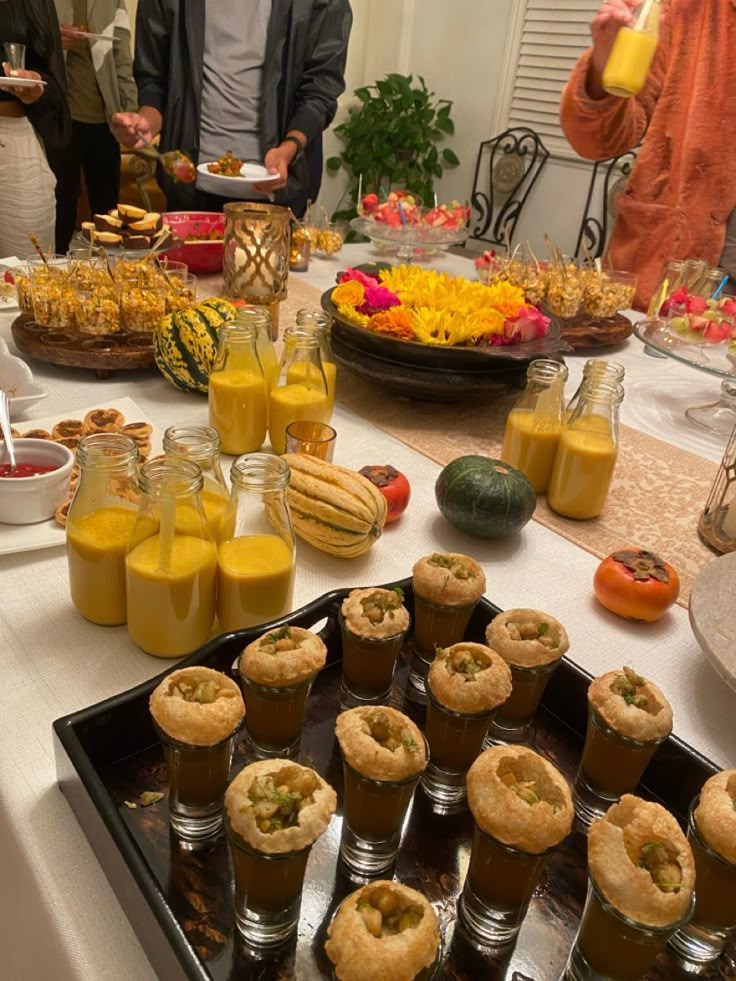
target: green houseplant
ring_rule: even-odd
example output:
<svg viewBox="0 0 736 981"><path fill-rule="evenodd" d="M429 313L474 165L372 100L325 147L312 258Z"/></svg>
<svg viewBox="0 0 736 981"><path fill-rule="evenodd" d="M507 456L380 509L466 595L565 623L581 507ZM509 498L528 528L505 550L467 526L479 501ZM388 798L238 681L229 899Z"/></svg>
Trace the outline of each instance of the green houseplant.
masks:
<svg viewBox="0 0 736 981"><path fill-rule="evenodd" d="M429 90L423 78L392 73L373 85L360 87L354 91L360 105L350 109L346 120L335 128L335 132L345 145L339 155L328 158L326 166L328 172L334 174L343 169L350 176L350 183L333 218L338 221L355 217L360 175L364 192L400 187L415 193L427 204L431 204L434 193L434 180L442 176L444 169L457 166L460 161L449 147L437 147L438 143L454 133L450 101L436 98L435 93Z"/></svg>

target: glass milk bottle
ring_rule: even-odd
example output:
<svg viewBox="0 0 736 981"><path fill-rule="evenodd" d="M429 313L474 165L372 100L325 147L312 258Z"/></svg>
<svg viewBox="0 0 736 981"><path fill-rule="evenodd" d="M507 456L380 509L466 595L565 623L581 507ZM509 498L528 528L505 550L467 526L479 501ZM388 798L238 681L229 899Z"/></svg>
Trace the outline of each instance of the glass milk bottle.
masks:
<svg viewBox="0 0 736 981"><path fill-rule="evenodd" d="M580 401L561 436L549 485L548 502L552 509L563 516L578 519L595 518L603 510L615 468L618 452L619 408L625 394L621 384L591 380L584 385Z"/></svg>
<svg viewBox="0 0 736 981"><path fill-rule="evenodd" d="M138 450L133 440L121 434L96 433L82 438L77 449L77 463L80 469L79 483L68 513L66 531L67 553L71 598L75 606L86 619L101 625L120 625L126 622L125 557L129 536L136 518L138 498Z"/></svg>
<svg viewBox="0 0 736 981"><path fill-rule="evenodd" d="M645 85L659 41L659 27L662 7L661 0L645 0L641 7L634 27L622 27L617 34L602 77L603 88L611 95L627 98L636 96Z"/></svg>
<svg viewBox="0 0 736 981"><path fill-rule="evenodd" d="M590 359L584 365L581 383L568 403L566 409L566 420L570 419L579 402L585 383L590 380L617 383L623 383L625 372L624 366L618 363L600 359Z"/></svg>
<svg viewBox="0 0 736 981"><path fill-rule="evenodd" d="M203 481L201 500L214 538L218 538L218 531L220 516L228 503L229 491L222 472L220 461L220 438L216 429L208 426L171 426L164 432L163 447L165 455L177 459L186 459L198 464L202 471Z"/></svg>
<svg viewBox="0 0 736 981"><path fill-rule="evenodd" d="M330 341L330 333L332 322L331 316L326 311L304 308L298 311L296 317L296 326L315 331L320 340L320 355L327 385L331 412L334 404L337 368ZM292 381L295 377L292 373Z"/></svg>
<svg viewBox="0 0 736 981"><path fill-rule="evenodd" d="M265 376L257 352L257 331L253 324L225 323L220 329L220 338L208 385L209 423L219 434L223 453L237 455L258 450L264 442L267 429L268 394Z"/></svg>
<svg viewBox="0 0 736 981"><path fill-rule="evenodd" d="M126 563L127 610L128 631L133 641L147 653L161 657L178 657L193 652L208 640L215 617L217 552L201 498L203 479L201 468L192 461L165 457L148 461L140 470L140 505L130 539Z"/></svg>
<svg viewBox="0 0 736 981"><path fill-rule="evenodd" d="M292 610L295 544L286 492L290 477L289 467L283 459L267 454L250 454L238 458L233 464L230 475L232 488L229 504L221 519L218 553L218 618L222 631L232 631L277 619Z"/></svg>
<svg viewBox="0 0 736 981"><path fill-rule="evenodd" d="M270 313L267 307L257 307L253 306L239 308L235 318L236 323L243 326L256 326L256 348L269 391L275 382L278 374L278 359L271 335L272 322Z"/></svg>
<svg viewBox="0 0 736 981"><path fill-rule="evenodd" d="M279 378L269 397L269 432L272 449L279 455L285 452L285 428L292 422L304 420L328 423L332 415L326 379L320 356L320 338L312 331L298 326L284 330L284 346L279 369Z"/></svg>
<svg viewBox="0 0 736 981"><path fill-rule="evenodd" d="M526 387L507 417L500 459L525 473L537 494L546 492L553 465L558 443L564 424L564 386L568 376L568 368L559 362L545 359L532 361L527 370L527 383Z"/></svg>

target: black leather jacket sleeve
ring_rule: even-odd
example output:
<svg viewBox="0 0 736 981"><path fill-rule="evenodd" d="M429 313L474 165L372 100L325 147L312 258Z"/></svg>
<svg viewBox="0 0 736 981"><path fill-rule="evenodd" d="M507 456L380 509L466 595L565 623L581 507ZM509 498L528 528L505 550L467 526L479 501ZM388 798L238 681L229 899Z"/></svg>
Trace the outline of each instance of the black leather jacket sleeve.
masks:
<svg viewBox="0 0 736 981"><path fill-rule="evenodd" d="M296 92L296 103L288 128L302 131L310 142L318 137L331 123L336 111L338 98L345 89L344 74L347 56L347 48L352 22L352 15L349 0L316 0L305 49L309 52L301 81Z"/></svg>

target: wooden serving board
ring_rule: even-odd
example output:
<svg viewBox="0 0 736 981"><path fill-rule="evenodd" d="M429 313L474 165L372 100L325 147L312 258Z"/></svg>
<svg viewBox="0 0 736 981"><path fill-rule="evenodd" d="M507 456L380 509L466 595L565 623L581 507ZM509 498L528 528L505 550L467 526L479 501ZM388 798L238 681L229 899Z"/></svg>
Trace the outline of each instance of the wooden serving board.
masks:
<svg viewBox="0 0 736 981"><path fill-rule="evenodd" d="M611 318L597 318L584 313L571 318L558 318L562 328L562 337L574 348L602 347L615 345L627 339L633 333L633 326L627 317L620 313Z"/></svg>
<svg viewBox="0 0 736 981"><path fill-rule="evenodd" d="M11 325L13 340L23 355L45 362L70 367L77 367L94 371L98 378L106 378L116 371L152 367L155 363L151 335L144 333L126 333L122 332L100 335L89 335L63 330L52 330L38 323L29 314L21 314Z"/></svg>

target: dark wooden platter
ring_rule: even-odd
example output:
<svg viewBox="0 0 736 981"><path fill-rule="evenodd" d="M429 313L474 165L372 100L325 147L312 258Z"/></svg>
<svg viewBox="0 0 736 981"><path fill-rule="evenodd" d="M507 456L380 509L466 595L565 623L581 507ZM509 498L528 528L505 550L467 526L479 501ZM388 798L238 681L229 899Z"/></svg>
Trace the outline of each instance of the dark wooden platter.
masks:
<svg viewBox="0 0 736 981"><path fill-rule="evenodd" d="M166 798L151 807L130 809L124 801L136 801L143 791L166 791L165 765L148 710L148 698L161 676L120 695L53 723L58 780L159 977L172 981L309 981L332 976L323 948L330 919L339 902L356 887L338 864L341 810L313 849L307 871L298 938L285 948L260 956L244 949L234 927L231 866L223 839L200 850L183 849L169 833ZM584 902L586 886L585 834L576 829L552 857L514 947L501 951L473 949L456 923L455 904L461 890L472 836L470 812L447 817L436 816L418 787L395 871L396 878L424 892L437 910L443 938L443 960L436 977L451 981L557 981L563 971ZM281 621L320 630L328 648L328 662L315 683L309 702L300 759L318 770L342 796L342 765L334 737L340 679L341 643L336 613L348 589L331 592ZM549 684L536 720L533 744L572 780L579 760L586 720L586 692L590 677L565 658ZM664 743L646 771L639 794L662 802L683 822L690 801L717 767L673 736ZM228 673L244 645L274 625L264 625L254 630L222 635L173 667L201 663ZM409 638L392 690L391 703L423 723L422 709L404 700L411 642ZM482 642L486 625L499 609L484 598L476 609L465 636ZM647 976L647 981L684 981L687 976L665 952ZM736 966L728 955L698 977L736 981ZM233 775L247 762L243 741L237 745ZM401 582L408 608L414 609L410 578Z"/></svg>
<svg viewBox="0 0 736 981"><path fill-rule="evenodd" d="M595 317L583 313L571 318L558 318L562 328L562 338L570 344L574 349L614 346L624 341L630 337L633 331L633 325L627 317L620 313L612 317Z"/></svg>
<svg viewBox="0 0 736 981"><path fill-rule="evenodd" d="M29 314L21 314L11 325L13 340L22 354L47 363L91 370L100 378L109 377L114 371L147 368L155 365L152 338L150 334L121 332L99 335L87 335L70 331L51 329L39 323Z"/></svg>

